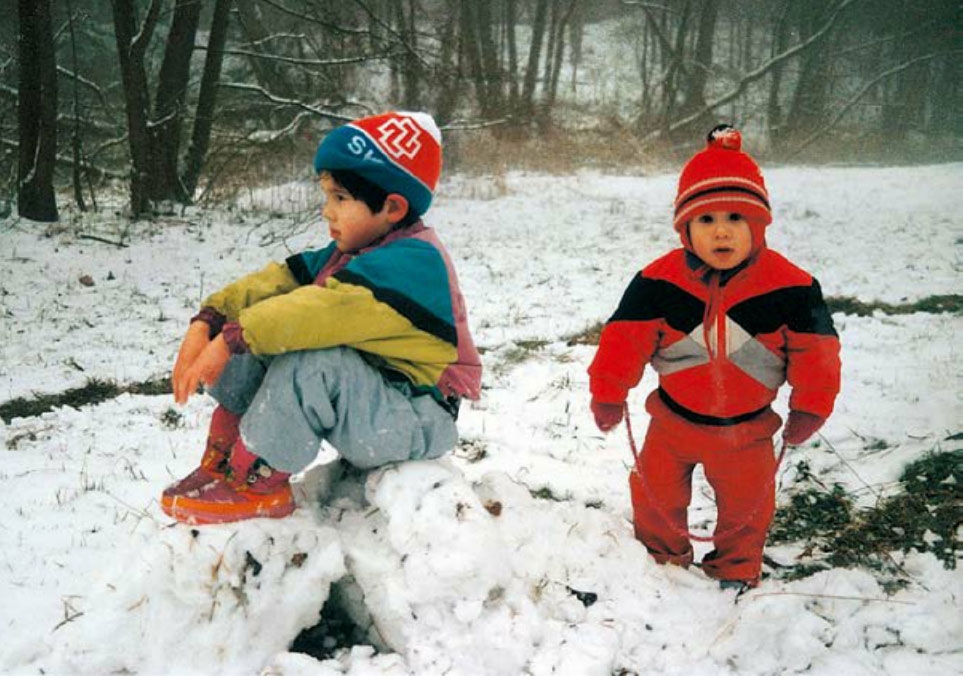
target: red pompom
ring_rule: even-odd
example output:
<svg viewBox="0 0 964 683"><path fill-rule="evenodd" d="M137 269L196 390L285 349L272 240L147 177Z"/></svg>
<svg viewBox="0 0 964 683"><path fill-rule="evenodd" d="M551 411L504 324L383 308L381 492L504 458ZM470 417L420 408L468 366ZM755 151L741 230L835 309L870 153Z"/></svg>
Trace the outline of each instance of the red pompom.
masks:
<svg viewBox="0 0 964 683"><path fill-rule="evenodd" d="M726 124L722 124L712 130L707 137L708 141L708 147L717 147L737 151L741 151L742 141L742 136L738 130Z"/></svg>

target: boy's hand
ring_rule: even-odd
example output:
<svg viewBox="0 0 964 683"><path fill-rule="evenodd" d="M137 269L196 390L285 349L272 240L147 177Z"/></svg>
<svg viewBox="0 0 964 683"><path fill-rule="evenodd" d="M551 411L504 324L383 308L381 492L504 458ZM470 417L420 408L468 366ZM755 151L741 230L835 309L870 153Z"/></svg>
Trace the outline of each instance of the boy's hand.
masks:
<svg viewBox="0 0 964 683"><path fill-rule="evenodd" d="M812 436L824 424L825 419L807 412L791 410L788 416L783 433L783 437L786 443L790 445L798 445L804 442Z"/></svg>
<svg viewBox="0 0 964 683"><path fill-rule="evenodd" d="M172 374L172 386L174 390L175 399L179 404L184 402L178 399L178 387L183 384L185 374L197 358L209 343L210 327L208 323L198 320L191 324L181 344Z"/></svg>
<svg viewBox="0 0 964 683"><path fill-rule="evenodd" d="M620 423L623 417L625 404L619 404L603 403L592 400L590 406L592 412L597 426L602 432L608 432Z"/></svg>
<svg viewBox="0 0 964 683"><path fill-rule="evenodd" d="M191 395L195 393L201 382L209 386L214 384L218 380L231 356L231 352L226 343L222 334L218 334L203 350L192 364L183 374L179 382L175 382L174 390L175 394L175 401L180 404L184 404Z"/></svg>

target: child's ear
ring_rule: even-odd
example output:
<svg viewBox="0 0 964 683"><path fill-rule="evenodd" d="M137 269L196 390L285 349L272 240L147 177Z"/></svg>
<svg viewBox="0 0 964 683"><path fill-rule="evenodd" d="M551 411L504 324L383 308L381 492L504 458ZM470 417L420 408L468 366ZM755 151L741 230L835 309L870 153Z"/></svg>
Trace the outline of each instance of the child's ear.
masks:
<svg viewBox="0 0 964 683"><path fill-rule="evenodd" d="M383 208L387 216L392 223L396 223L402 220L408 212L409 208L409 203L405 197L396 193L391 193L386 198Z"/></svg>

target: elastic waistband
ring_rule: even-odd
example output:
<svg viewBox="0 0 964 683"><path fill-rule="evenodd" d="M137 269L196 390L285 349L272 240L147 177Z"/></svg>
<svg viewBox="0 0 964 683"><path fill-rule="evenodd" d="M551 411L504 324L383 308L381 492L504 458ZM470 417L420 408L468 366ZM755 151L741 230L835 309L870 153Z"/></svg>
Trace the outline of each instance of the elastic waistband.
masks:
<svg viewBox="0 0 964 683"><path fill-rule="evenodd" d="M658 387L657 391L659 396L666 405L669 408L675 413L691 422L703 425L716 426L731 426L749 421L761 415L770 407L766 405L759 409L751 412L726 418L705 415L691 411L678 403L673 399L669 395L662 387Z"/></svg>

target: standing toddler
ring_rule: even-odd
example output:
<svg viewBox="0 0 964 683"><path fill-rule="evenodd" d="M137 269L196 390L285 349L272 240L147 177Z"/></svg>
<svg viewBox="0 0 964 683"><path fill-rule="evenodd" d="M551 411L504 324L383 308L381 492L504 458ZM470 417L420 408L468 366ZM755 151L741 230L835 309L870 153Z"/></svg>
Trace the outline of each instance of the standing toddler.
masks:
<svg viewBox="0 0 964 683"><path fill-rule="evenodd" d="M702 559L702 570L726 587L754 587L760 579L764 541L774 512L774 453L772 439L782 421L770 406L785 380L791 387L788 419L782 436L789 445L801 444L816 432L831 413L840 382L839 341L817 280L765 245L765 231L772 218L768 192L756 162L741 150L741 133L723 124L709 133L706 148L691 158L681 172L675 204L674 226L684 246L659 258L633 277L617 309L605 326L590 371L591 408L598 428L606 432L622 421L628 391L637 385L648 362L659 374L659 386L645 401L651 419L639 459L629 478L636 536L658 562L688 566L693 560L693 549L686 531L693 470L698 463L715 492L718 513L714 549Z"/></svg>

